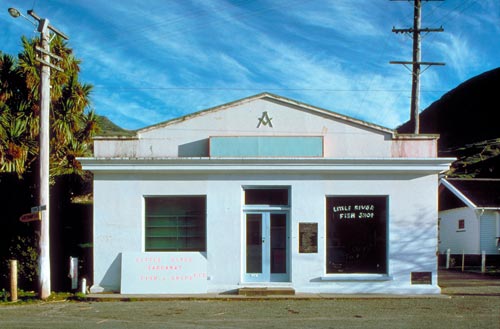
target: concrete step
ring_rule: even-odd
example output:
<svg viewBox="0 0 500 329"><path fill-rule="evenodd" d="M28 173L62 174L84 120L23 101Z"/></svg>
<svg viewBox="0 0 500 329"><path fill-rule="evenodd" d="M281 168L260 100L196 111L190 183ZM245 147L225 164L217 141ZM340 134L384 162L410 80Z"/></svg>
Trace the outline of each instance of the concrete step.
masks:
<svg viewBox="0 0 500 329"><path fill-rule="evenodd" d="M249 296L270 296L285 295L289 296L291 295L295 295L295 291L293 288L285 287L245 287L238 289L238 295Z"/></svg>

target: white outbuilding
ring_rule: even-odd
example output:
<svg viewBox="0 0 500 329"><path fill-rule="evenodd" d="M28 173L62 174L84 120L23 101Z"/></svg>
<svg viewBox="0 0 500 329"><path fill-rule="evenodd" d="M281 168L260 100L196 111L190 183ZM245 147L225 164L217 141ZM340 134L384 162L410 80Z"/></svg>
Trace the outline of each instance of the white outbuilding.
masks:
<svg viewBox="0 0 500 329"><path fill-rule="evenodd" d="M498 264L500 260L500 179L480 178L442 178L440 182L439 197L439 220L440 226L439 245L440 253L458 256L468 256L470 264L480 264L479 257L483 254L488 257L488 262Z"/></svg>
<svg viewBox="0 0 500 329"><path fill-rule="evenodd" d="M120 292L126 294L224 293L249 288L273 288L304 293L331 293L436 294L441 292L437 283L438 213L438 174L446 170L453 159L437 157L437 135L399 135L392 130L269 93L264 93L138 130L133 137L101 137L94 140L94 157L80 159L84 169L94 173L94 272L92 292Z"/></svg>

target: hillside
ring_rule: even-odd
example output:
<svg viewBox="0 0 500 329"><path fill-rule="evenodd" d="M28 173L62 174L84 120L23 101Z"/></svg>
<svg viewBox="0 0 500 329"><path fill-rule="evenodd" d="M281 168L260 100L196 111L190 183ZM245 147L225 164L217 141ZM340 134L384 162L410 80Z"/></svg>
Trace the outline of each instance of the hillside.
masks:
<svg viewBox="0 0 500 329"><path fill-rule="evenodd" d="M449 174L456 177L500 177L500 106L498 100L500 88L500 67L472 78L466 81L444 95L421 113L420 118L420 133L440 134L439 147L439 156L458 157ZM401 133L409 133L409 123L407 122L396 129Z"/></svg>
<svg viewBox="0 0 500 329"><path fill-rule="evenodd" d="M98 116L98 122L100 129L100 133L99 131L98 136L131 136L135 134L135 132L133 131L124 129L115 124L105 116Z"/></svg>

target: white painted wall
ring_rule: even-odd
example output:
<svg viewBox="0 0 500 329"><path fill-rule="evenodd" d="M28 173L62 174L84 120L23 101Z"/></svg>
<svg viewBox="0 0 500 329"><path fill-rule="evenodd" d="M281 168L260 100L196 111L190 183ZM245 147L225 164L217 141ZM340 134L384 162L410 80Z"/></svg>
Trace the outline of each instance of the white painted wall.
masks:
<svg viewBox="0 0 500 329"><path fill-rule="evenodd" d="M437 173L449 164L449 159L437 159L437 138L425 136L397 136L390 130L288 100L265 96L241 101L141 130L132 138L104 138L95 140L94 158L80 159L85 169L94 170L94 274L93 291L120 291L121 252L144 252L144 196L165 195L207 195L207 258L208 290L214 292L228 291L242 287L244 254L244 217L242 207L242 186L289 186L291 190L290 231L290 284L299 292L352 293L439 293L437 282ZM389 201L388 222L388 275L326 275L325 227L326 219L325 197L342 195L386 195ZM325 159L292 158L288 159L200 159L208 156L208 137L213 136L324 136ZM318 222L318 254L298 254L298 222ZM410 272L432 272L432 285L410 285ZM257 127L264 111L272 118L272 126Z"/></svg>
<svg viewBox="0 0 500 329"><path fill-rule="evenodd" d="M207 195L207 231L208 291L213 292L227 291L241 287L243 262L244 231L242 205L242 186L291 186L291 285L299 292L364 293L439 293L437 282L437 263L435 255L437 247L437 218L436 205L437 175L418 177L414 175L355 175L317 174L313 175L221 174L208 175L198 174L185 175L147 174L121 174L95 173L94 218L94 274L93 291L120 291L120 253L125 252L144 252L144 215L143 196L160 195ZM327 277L331 280L335 275L326 275L325 226L326 217L325 197L335 195L389 195L388 243L389 261L389 281L373 282L374 276L352 276L347 280L323 281ZM298 254L298 222L317 222L319 231L317 254ZM433 285L410 285L410 275L412 271L433 272Z"/></svg>
<svg viewBox="0 0 500 329"><path fill-rule="evenodd" d="M500 237L499 230L499 212L491 210L486 210L480 213L480 235L479 233L480 247L481 251L485 251L486 254L491 254L496 255L500 254L499 246L497 246L497 237Z"/></svg>
<svg viewBox="0 0 500 329"><path fill-rule="evenodd" d="M324 136L324 157L331 158L380 158L411 157L428 158L435 157L437 153L437 139L423 136L408 138L393 138L392 131L372 128L368 124L363 126L347 120L341 120L333 116L315 112L309 109L270 101L264 98L241 103L229 108L223 108L194 115L183 120L179 120L138 131L137 139L125 138L104 138L96 139L94 146L95 157L176 157L181 156L208 157L208 137L216 136ZM264 111L272 118L272 127L263 125L257 127Z"/></svg>
<svg viewBox="0 0 500 329"><path fill-rule="evenodd" d="M480 254L479 230L480 229L478 216L474 210L468 207L464 207L439 212L440 224L440 232L439 253L446 253L447 249L450 249L452 254L460 254L463 252L466 254ZM465 230L458 230L458 222L461 218L465 220Z"/></svg>

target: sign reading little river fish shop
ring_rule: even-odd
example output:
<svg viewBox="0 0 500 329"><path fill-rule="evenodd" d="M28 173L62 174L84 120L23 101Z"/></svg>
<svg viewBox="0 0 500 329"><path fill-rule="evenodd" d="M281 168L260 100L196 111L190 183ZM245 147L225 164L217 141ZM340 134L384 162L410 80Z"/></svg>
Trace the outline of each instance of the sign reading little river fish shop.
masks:
<svg viewBox="0 0 500 329"><path fill-rule="evenodd" d="M376 207L375 204L370 203L366 204L359 204L355 203L347 203L343 205L337 205L332 207L333 212L335 217L341 220L356 219L371 219L375 218Z"/></svg>
<svg viewBox="0 0 500 329"><path fill-rule="evenodd" d="M121 285L121 294L152 294L207 293L207 259L199 252L151 252L137 253L131 252L122 254Z"/></svg>

